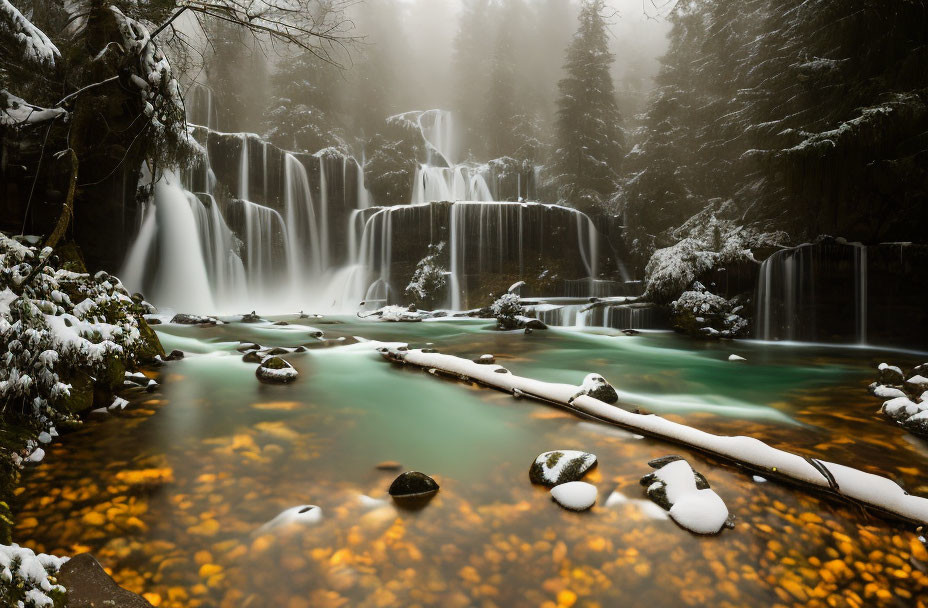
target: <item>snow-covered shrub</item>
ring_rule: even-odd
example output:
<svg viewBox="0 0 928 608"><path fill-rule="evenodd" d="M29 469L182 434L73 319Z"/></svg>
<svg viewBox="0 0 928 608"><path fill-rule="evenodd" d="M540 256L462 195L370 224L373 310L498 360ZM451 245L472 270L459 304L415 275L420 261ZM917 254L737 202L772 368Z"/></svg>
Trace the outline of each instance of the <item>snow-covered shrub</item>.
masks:
<svg viewBox="0 0 928 608"><path fill-rule="evenodd" d="M0 400L4 405L0 421L27 428L35 434L54 429L54 424L72 422L75 414L92 405L95 387L103 394L121 386L125 369L162 352L154 334L141 317L148 309L144 302L133 300L118 279L102 272L93 276L57 268L57 259L53 258L31 277L34 268L52 255L51 249L40 252L0 234ZM0 455L19 463L21 455L3 449Z"/></svg>
<svg viewBox="0 0 928 608"><path fill-rule="evenodd" d="M417 306L428 309L434 308L440 301L447 282L447 271L440 263L439 259L446 246L444 240L436 245L428 244L428 254L418 262L411 280L404 292L412 299Z"/></svg>
<svg viewBox="0 0 928 608"><path fill-rule="evenodd" d="M506 293L492 303L491 307L491 311L497 322L498 329L505 330L517 329L519 326L519 317L525 313L519 295L512 293Z"/></svg>
<svg viewBox="0 0 928 608"><path fill-rule="evenodd" d="M692 217L672 234L677 244L655 251L645 268L646 298L659 303L670 302L691 286L700 276L714 268L745 261L756 262L750 249L780 245L786 238L786 234L761 232L726 219L720 219L712 207Z"/></svg>
<svg viewBox="0 0 928 608"><path fill-rule="evenodd" d="M674 329L689 335L732 338L745 335L749 322L738 314L744 309L735 299L729 300L709 292L697 282L693 290L686 291L671 304L671 319Z"/></svg>
<svg viewBox="0 0 928 608"><path fill-rule="evenodd" d="M0 605L21 608L50 608L63 605L66 592L65 588L54 583L52 578L68 559L42 553L37 555L31 550L14 544L10 546L0 545Z"/></svg>

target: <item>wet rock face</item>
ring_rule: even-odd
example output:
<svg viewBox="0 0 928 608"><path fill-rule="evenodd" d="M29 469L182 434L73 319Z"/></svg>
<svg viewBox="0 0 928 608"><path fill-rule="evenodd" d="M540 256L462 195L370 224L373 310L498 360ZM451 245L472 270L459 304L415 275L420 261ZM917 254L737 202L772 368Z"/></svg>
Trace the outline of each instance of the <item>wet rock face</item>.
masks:
<svg viewBox="0 0 928 608"><path fill-rule="evenodd" d="M153 608L151 603L140 596L121 587L108 575L98 561L89 552L73 557L62 566L57 575L58 582L68 590L66 604L68 608L98 608L106 606L113 606L121 608Z"/></svg>
<svg viewBox="0 0 928 608"><path fill-rule="evenodd" d="M391 485L388 491L391 496L396 497L410 497L436 493L439 489L439 485L429 476L420 472L412 471L407 471L398 476Z"/></svg>
<svg viewBox="0 0 928 608"><path fill-rule="evenodd" d="M597 461L596 456L590 453L573 450L558 450L541 453L535 460L531 466L529 476L532 483L550 486L556 486L561 484L580 480L586 472L596 465Z"/></svg>
<svg viewBox="0 0 928 608"><path fill-rule="evenodd" d="M298 373L296 369L286 361L276 356L272 356L264 359L256 370L256 376L261 382L273 384L281 384L293 382L298 377Z"/></svg>

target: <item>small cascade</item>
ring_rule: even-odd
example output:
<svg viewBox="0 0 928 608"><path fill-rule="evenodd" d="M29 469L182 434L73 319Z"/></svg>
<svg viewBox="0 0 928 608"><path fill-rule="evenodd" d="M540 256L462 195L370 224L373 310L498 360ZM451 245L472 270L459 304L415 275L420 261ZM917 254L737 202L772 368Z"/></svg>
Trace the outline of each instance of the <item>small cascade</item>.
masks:
<svg viewBox="0 0 928 608"><path fill-rule="evenodd" d="M621 298L615 303L603 303L592 305L588 302L568 303L557 301L529 306L526 310L527 316L537 318L546 324L552 326L580 329L588 328L635 329L663 329L668 325L657 307L650 304L627 303L625 298Z"/></svg>
<svg viewBox="0 0 928 608"><path fill-rule="evenodd" d="M826 342L851 340L859 344L867 343L868 317L868 276L867 247L857 243L846 243L835 240L827 240L814 244L808 244L776 252L761 264L756 293L755 335L761 340L776 340Z"/></svg>

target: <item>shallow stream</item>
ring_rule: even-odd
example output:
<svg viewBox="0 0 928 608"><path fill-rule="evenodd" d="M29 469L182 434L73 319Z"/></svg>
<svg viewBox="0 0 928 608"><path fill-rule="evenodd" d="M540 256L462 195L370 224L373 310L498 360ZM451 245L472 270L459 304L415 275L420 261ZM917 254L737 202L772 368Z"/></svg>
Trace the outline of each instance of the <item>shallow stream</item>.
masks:
<svg viewBox="0 0 928 608"><path fill-rule="evenodd" d="M91 550L120 584L163 606L280 607L373 606L602 606L913 605L928 594L928 553L912 527L890 523L854 508L753 476L745 471L661 441L644 438L540 403L388 364L364 340L431 343L442 352L473 357L489 352L514 373L551 381L580 383L587 372L599 372L619 389L623 406L661 414L714 433L753 435L779 447L893 477L912 493L928 495L928 446L882 418L866 388L881 360L909 368L927 356L856 348L741 342L699 342L660 331L631 336L550 329L531 334L495 332L486 320L386 323L343 317L299 320L289 315L286 325L231 323L214 327L156 325L165 348L185 350L187 357L146 373L161 382L156 392L130 391L128 409L87 424L48 447L46 459L23 476L15 542L62 555ZM673 453L685 455L725 501L737 524L716 537L697 537L681 529L645 498L637 479L649 471L647 460ZM600 463L586 478L600 490L596 506L586 513L567 512L553 503L546 489L529 484L527 469L537 454L553 449L581 449L595 453ZM262 385L236 348L242 342L309 349L285 357L301 372L293 385ZM434 476L442 489L422 511L397 510L385 492L397 473L376 468L384 460ZM316 526L257 530L281 511L304 503L320 506L324 517ZM313 338L311 327L325 331L324 339ZM748 360L728 361L733 352Z"/></svg>

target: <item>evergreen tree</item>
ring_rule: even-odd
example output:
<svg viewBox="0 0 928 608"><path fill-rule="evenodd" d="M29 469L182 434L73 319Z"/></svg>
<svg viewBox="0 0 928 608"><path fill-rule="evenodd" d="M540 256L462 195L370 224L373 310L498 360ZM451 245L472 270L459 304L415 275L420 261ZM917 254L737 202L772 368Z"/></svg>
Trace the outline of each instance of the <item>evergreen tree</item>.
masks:
<svg viewBox="0 0 928 608"><path fill-rule="evenodd" d="M482 126L481 113L485 106L483 97L488 89L487 67L491 61L493 46L487 34L495 31L493 17L493 4L491 0L464 0L458 22L458 31L453 44L452 68L455 78L453 85L454 93L452 110L461 140L461 151L465 157L484 157L486 153L485 141L481 136Z"/></svg>
<svg viewBox="0 0 928 608"><path fill-rule="evenodd" d="M566 75L558 84L559 94L556 127L556 149L553 156L551 180L556 187L559 201L587 212L601 211L615 188L624 148L624 138L610 70L614 57L609 51L607 25L603 16L604 0L584 0L579 17L579 27L567 50L567 57L564 67Z"/></svg>
<svg viewBox="0 0 928 608"><path fill-rule="evenodd" d="M265 118L265 136L273 143L285 149L314 152L326 147L344 145L345 138L343 126L338 112L341 102L342 81L339 68L321 60L315 54L306 52L279 64L271 79L273 94L272 105Z"/></svg>

